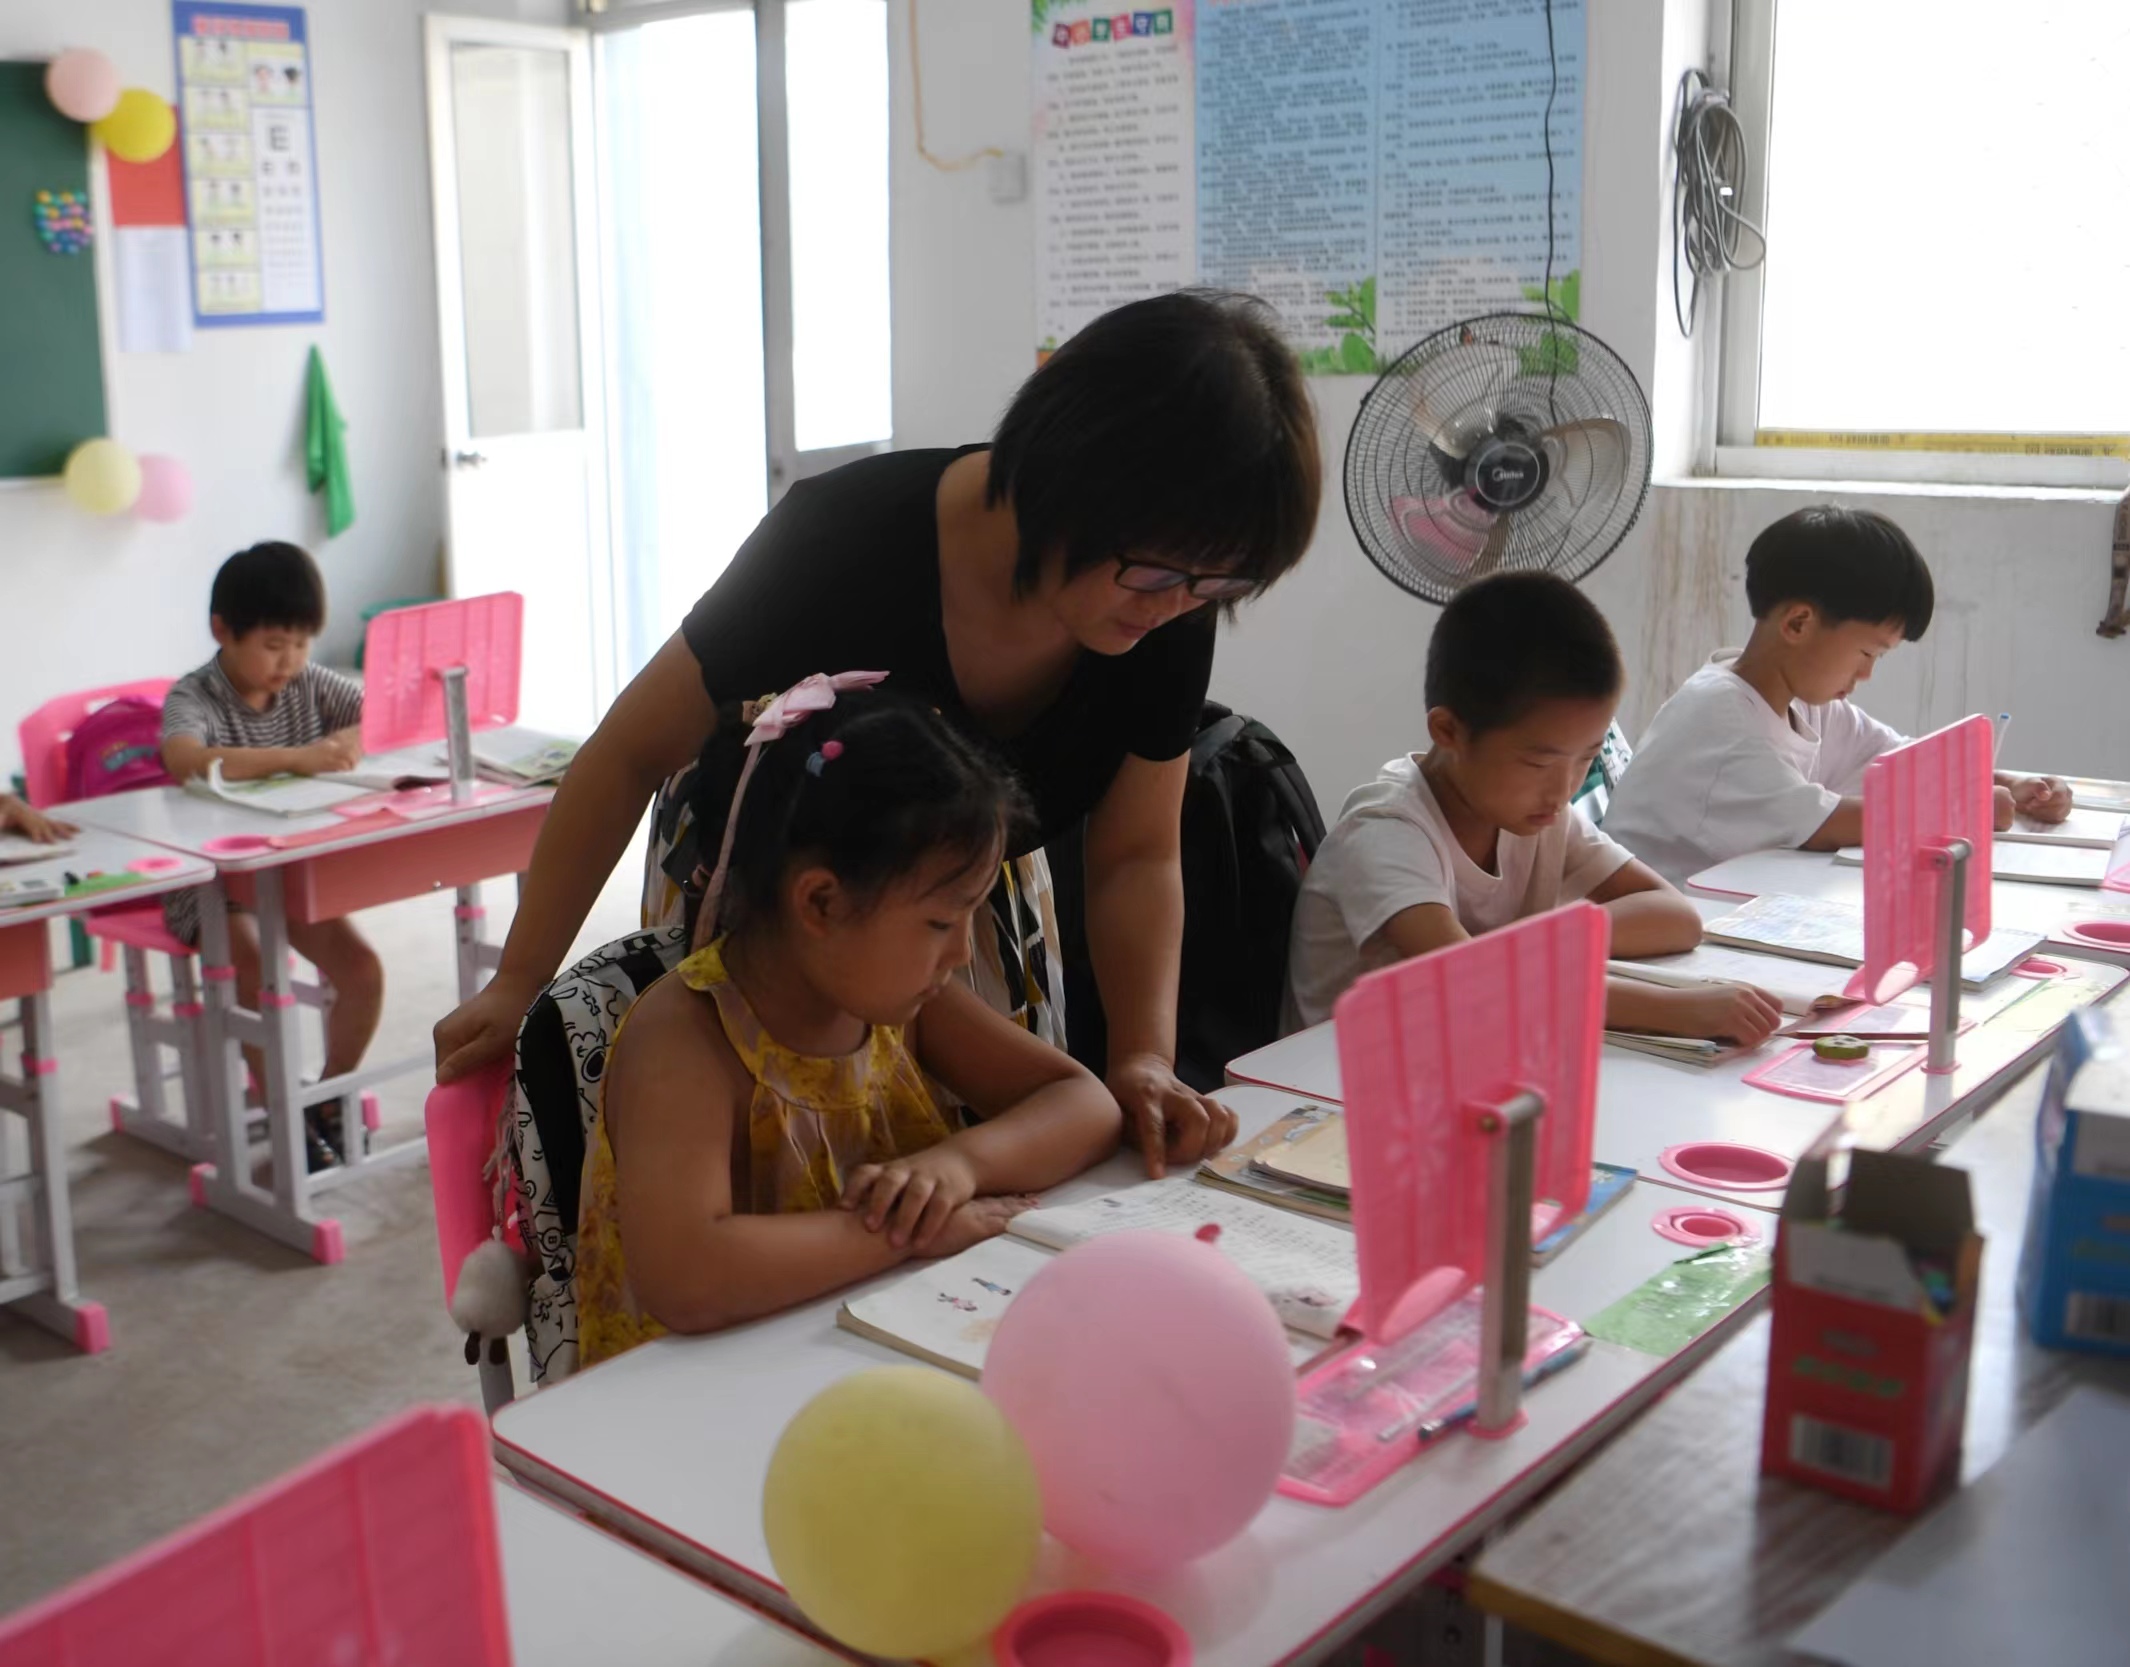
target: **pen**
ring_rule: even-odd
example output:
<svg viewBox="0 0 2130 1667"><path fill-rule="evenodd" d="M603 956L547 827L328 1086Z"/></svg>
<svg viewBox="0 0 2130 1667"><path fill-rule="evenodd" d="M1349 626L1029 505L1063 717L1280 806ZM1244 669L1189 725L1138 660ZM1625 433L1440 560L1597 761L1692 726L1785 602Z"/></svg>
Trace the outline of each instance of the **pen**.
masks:
<svg viewBox="0 0 2130 1667"><path fill-rule="evenodd" d="M2001 758L2001 753L2004 736L2011 720L2011 715L2006 712L1999 714L1996 721L1993 754L1993 769Z"/></svg>
<svg viewBox="0 0 2130 1667"><path fill-rule="evenodd" d="M1528 1390L1583 1357L1590 1347L1592 1339L1586 1332L1525 1372L1524 1387ZM1479 1405L1475 1397L1440 1417L1423 1421L1415 1428L1419 1444L1425 1447L1476 1417Z"/></svg>

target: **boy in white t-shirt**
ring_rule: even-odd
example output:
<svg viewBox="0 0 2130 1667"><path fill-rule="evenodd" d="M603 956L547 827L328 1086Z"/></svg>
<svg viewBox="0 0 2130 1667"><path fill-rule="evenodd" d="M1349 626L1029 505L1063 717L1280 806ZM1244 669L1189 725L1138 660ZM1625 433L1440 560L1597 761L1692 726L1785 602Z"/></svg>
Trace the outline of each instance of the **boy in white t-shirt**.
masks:
<svg viewBox="0 0 2130 1667"><path fill-rule="evenodd" d="M1744 650L1721 650L1661 707L1612 797L1604 822L1606 832L1676 885L1729 857L1771 848L1834 850L1861 842L1863 767L1907 739L1848 699L1890 649L1923 636L1934 610L1934 587L1925 561L1899 526L1873 512L1822 504L1798 511L1763 530L1747 553L1746 589L1756 623ZM2071 791L2060 779L1998 773L1996 826L2009 829L2016 814L2059 823L2071 810Z"/></svg>
<svg viewBox="0 0 2130 1667"><path fill-rule="evenodd" d="M1612 955L1628 957L1685 952L1701 940L1700 916L1667 882L1587 823L1571 804L1612 721L1624 679L1616 643L1598 610L1568 583L1546 575L1515 573L1475 582L1449 604L1432 634L1425 673L1429 751L1393 760L1350 797L1307 870L1292 929L1286 1022L1289 1029L1328 1019L1338 996L1363 974L1585 897L1606 907L1612 921ZM1610 1027L1759 1043L1781 1022L1778 1004L1763 992L1735 984L1676 990L1612 979L1605 1018Z"/></svg>

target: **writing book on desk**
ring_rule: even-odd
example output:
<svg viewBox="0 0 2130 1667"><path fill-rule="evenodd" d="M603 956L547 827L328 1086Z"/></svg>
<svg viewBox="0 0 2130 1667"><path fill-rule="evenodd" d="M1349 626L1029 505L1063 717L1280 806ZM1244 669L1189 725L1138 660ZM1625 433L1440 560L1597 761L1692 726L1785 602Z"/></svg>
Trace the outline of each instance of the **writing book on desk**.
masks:
<svg viewBox="0 0 2130 1667"><path fill-rule="evenodd" d="M1575 1217L1587 1204L1610 921L1601 909L1580 902L1366 976L1342 997L1336 1010L1360 1272L1359 1345L1306 1375L1299 1390L1307 1427L1279 1487L1293 1497L1330 1505L1350 1503L1418 1454L1420 1431L1408 1422L1422 1403L1441 1404L1445 1368L1471 1366L1479 1401L1507 1433L1520 1378L1577 1345L1580 1328L1542 1310L1525 1313L1532 1196L1559 1200L1558 1216ZM1471 1314L1470 1295L1486 1276L1478 1341L1448 1316Z"/></svg>
<svg viewBox="0 0 2130 1667"><path fill-rule="evenodd" d="M1843 991L1845 980L1817 969L1820 964L1771 953L1706 941L1691 951L1658 957L1608 961L1607 975L1675 989L1695 989L1711 984L1747 984L1774 998L1785 1013L1802 1016L1848 1003Z"/></svg>
<svg viewBox="0 0 2130 1667"><path fill-rule="evenodd" d="M2016 817L2012 828L1997 832L1999 844L2027 843L2112 850L2124 833L2126 817L2124 811L2087 808L2075 805L2070 814L2062 823L2048 823L2023 815Z"/></svg>
<svg viewBox="0 0 2130 1667"><path fill-rule="evenodd" d="M1861 967L1864 960L1864 911L1854 904L1771 893L1760 896L1731 913L1706 923L1706 937L1716 943L1847 968ZM2041 934L2008 928L1996 931L1967 950L1962 962L1963 988L1978 989L2007 973L2041 946Z"/></svg>
<svg viewBox="0 0 2130 1667"><path fill-rule="evenodd" d="M215 759L206 773L188 778L184 789L194 796L264 814L293 818L314 816L329 812L360 795L360 790L349 785L320 778L285 775L233 782L225 779L221 760Z"/></svg>
<svg viewBox="0 0 2130 1667"><path fill-rule="evenodd" d="M2099 888L2105 876L2114 845L2104 848L2065 844L1997 844L1991 857L1990 872L1992 879L2070 887ZM1847 867L1867 867L1864 847L1844 847L1835 854L1836 864ZM1979 871L1974 880L1981 884Z"/></svg>

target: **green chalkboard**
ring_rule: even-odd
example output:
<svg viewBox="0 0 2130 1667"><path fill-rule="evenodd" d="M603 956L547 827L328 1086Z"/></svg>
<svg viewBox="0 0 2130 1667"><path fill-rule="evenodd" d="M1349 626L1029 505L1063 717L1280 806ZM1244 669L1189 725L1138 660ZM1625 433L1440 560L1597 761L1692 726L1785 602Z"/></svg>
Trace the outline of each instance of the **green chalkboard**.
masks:
<svg viewBox="0 0 2130 1667"><path fill-rule="evenodd" d="M56 475L76 443L107 432L93 251L63 256L47 251L37 233L33 207L38 190L89 190L88 139L84 128L54 110L44 92L42 62L0 61L0 479Z"/></svg>

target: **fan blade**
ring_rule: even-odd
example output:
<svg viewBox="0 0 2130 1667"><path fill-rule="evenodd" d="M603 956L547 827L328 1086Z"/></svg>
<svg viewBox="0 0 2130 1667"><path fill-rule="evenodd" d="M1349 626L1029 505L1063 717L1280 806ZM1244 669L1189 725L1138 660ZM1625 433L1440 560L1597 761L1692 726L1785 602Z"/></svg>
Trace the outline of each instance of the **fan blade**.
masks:
<svg viewBox="0 0 2130 1667"><path fill-rule="evenodd" d="M1460 574L1469 568L1484 549L1499 522L1465 492L1445 498L1393 498L1390 507L1394 523L1414 555L1431 566Z"/></svg>
<svg viewBox="0 0 2130 1667"><path fill-rule="evenodd" d="M1462 463L1477 443L1495 429L1501 395L1514 379L1520 361L1512 349L1476 340L1461 342L1414 369L1409 384L1413 420L1430 445ZM1436 387L1427 386L1431 372L1441 377Z"/></svg>
<svg viewBox="0 0 2130 1667"><path fill-rule="evenodd" d="M1468 582L1484 578L1497 570L1509 539L1513 518L1505 515L1497 518L1476 558L1471 565Z"/></svg>
<svg viewBox="0 0 2130 1667"><path fill-rule="evenodd" d="M1630 439L1626 425L1615 418L1601 417L1571 421L1543 431L1540 439L1552 455L1554 485L1571 513L1606 493L1617 494L1623 482L1630 449Z"/></svg>

